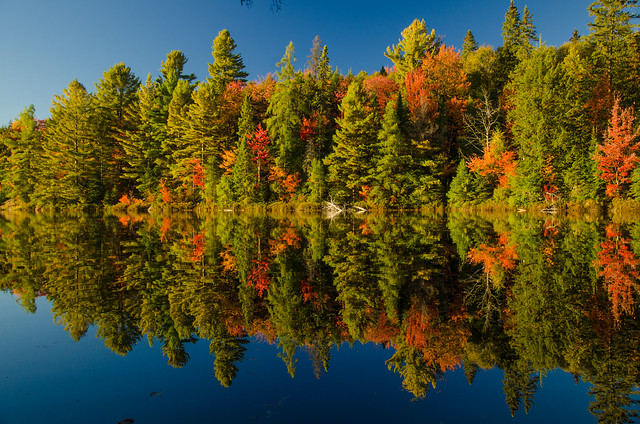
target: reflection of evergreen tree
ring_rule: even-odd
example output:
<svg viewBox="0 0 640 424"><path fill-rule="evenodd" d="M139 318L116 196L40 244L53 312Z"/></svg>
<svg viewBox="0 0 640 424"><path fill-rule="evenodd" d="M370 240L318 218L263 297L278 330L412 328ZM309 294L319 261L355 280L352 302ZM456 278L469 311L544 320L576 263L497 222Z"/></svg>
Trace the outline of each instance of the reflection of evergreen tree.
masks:
<svg viewBox="0 0 640 424"><path fill-rule="evenodd" d="M216 378L218 379L223 387L229 387L236 376L238 369L234 362L239 362L243 359L246 348L243 346L249 341L243 338L238 338L229 337L225 338L213 339L210 344L210 353L215 355L214 365Z"/></svg>

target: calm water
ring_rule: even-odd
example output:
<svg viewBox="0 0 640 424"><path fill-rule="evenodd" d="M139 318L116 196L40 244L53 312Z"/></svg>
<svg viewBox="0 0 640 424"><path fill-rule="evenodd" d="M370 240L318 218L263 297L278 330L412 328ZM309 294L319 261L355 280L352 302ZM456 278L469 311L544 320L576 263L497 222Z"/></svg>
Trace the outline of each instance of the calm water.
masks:
<svg viewBox="0 0 640 424"><path fill-rule="evenodd" d="M0 423L109 423L276 422L422 422L433 423L506 422L634 422L640 373L640 335L635 305L640 277L640 225L519 215L497 217L405 215L359 215L329 219L322 216L258 216L221 214L201 219L190 216L130 216L99 218L84 216L11 216L0 220L0 345L2 393L0 400Z"/></svg>

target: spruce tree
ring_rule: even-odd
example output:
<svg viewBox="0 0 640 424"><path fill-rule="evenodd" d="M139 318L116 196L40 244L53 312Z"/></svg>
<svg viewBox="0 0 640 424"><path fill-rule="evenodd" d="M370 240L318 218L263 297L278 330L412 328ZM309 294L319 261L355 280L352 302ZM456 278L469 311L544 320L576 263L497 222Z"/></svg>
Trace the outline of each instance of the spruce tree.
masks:
<svg viewBox="0 0 640 424"><path fill-rule="evenodd" d="M125 178L135 181L135 185L138 195L147 200L155 199L161 176L161 169L163 169L159 164L162 153L161 141L163 137L159 136L159 126L157 120L157 96L158 86L153 81L149 73L146 81L138 90L137 96L138 100L129 112L134 129L127 131L119 138L124 151L126 163L123 169ZM162 125L162 132L166 135L166 125Z"/></svg>
<svg viewBox="0 0 640 424"><path fill-rule="evenodd" d="M254 119L254 112L250 95L246 92L243 99L238 127L238 137L236 151L236 161L234 165L232 174L234 190L238 201L242 203L249 203L255 201L256 173L250 157L249 149L247 143L247 136L251 134L255 128Z"/></svg>
<svg viewBox="0 0 640 424"><path fill-rule="evenodd" d="M410 150L410 142L404 129L408 123L408 112L399 92L397 100L388 102L385 111L378 136L378 157L377 162L372 170L373 188L371 195L376 203L391 207L404 207L408 205L410 194L413 188L413 176L411 171L413 166Z"/></svg>
<svg viewBox="0 0 640 424"><path fill-rule="evenodd" d="M479 46L470 30L468 30L464 39L463 43L461 56L464 61L469 55L469 54L477 50Z"/></svg>
<svg viewBox="0 0 640 424"><path fill-rule="evenodd" d="M634 21L639 15L631 11L637 7L637 0L597 0L588 7L589 13L594 19L589 25L591 31L588 38L595 48L595 58L600 61L608 77L610 87L615 91L622 92L625 88L627 65L632 54L631 49L634 31L637 26Z"/></svg>
<svg viewBox="0 0 640 424"><path fill-rule="evenodd" d="M327 180L329 184L329 191L336 200L341 202L345 201L352 202L359 199L358 193L371 183L368 172L372 165L373 146L376 141L377 123L371 101L361 82L356 79L350 85L340 107L343 117L337 120L340 129L335 133L333 150L323 162L328 167Z"/></svg>
<svg viewBox="0 0 640 424"><path fill-rule="evenodd" d="M39 182L40 165L42 161L42 135L43 123L34 119L35 107L31 105L23 110L17 120L13 122L9 136L4 142L11 152L7 160L6 170L3 176L3 185L8 187L8 195L14 202L15 206L30 206L34 190Z"/></svg>

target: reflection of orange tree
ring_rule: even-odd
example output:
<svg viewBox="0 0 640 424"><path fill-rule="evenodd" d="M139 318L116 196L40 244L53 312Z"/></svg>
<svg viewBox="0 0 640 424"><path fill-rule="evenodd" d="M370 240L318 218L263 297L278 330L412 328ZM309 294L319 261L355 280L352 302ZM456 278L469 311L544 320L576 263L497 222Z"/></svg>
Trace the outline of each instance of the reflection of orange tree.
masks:
<svg viewBox="0 0 640 424"><path fill-rule="evenodd" d="M515 269L517 257L516 249L515 245L509 245L509 235L505 233L499 236L497 242L493 245L483 243L477 248L471 248L467 256L471 262L477 264L483 264L485 272L494 279L494 284L499 284L503 283L504 276L506 271Z"/></svg>
<svg viewBox="0 0 640 424"><path fill-rule="evenodd" d="M629 247L629 239L623 237L620 231L613 223L606 227L606 240L600 244L600 251L594 265L601 269L597 276L603 277L604 284L608 292L615 320L619 323L622 314L632 314L634 310L634 294L638 289L638 279L640 279L639 267L640 263Z"/></svg>

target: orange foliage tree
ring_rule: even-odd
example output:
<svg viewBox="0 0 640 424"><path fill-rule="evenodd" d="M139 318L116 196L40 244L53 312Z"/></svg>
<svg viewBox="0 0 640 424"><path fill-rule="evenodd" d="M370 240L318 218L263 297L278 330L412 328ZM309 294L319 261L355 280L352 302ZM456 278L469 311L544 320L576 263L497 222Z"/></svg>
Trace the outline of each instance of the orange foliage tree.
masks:
<svg viewBox="0 0 640 424"><path fill-rule="evenodd" d="M601 172L601 177L606 183L606 194L610 197L620 197L623 186L630 182L630 173L635 167L639 159L636 153L638 145L635 141L639 133L640 128L633 129L634 115L633 108L620 108L620 97L615 97L609 126L605 134L604 144L598 145L598 151L595 155L597 167Z"/></svg>
<svg viewBox="0 0 640 424"><path fill-rule="evenodd" d="M509 183L509 178L515 175L517 164L514 152L505 150L503 141L501 136L494 135L489 145L485 146L483 156L475 156L468 161L467 165L470 170L486 177L501 187L507 187Z"/></svg>

